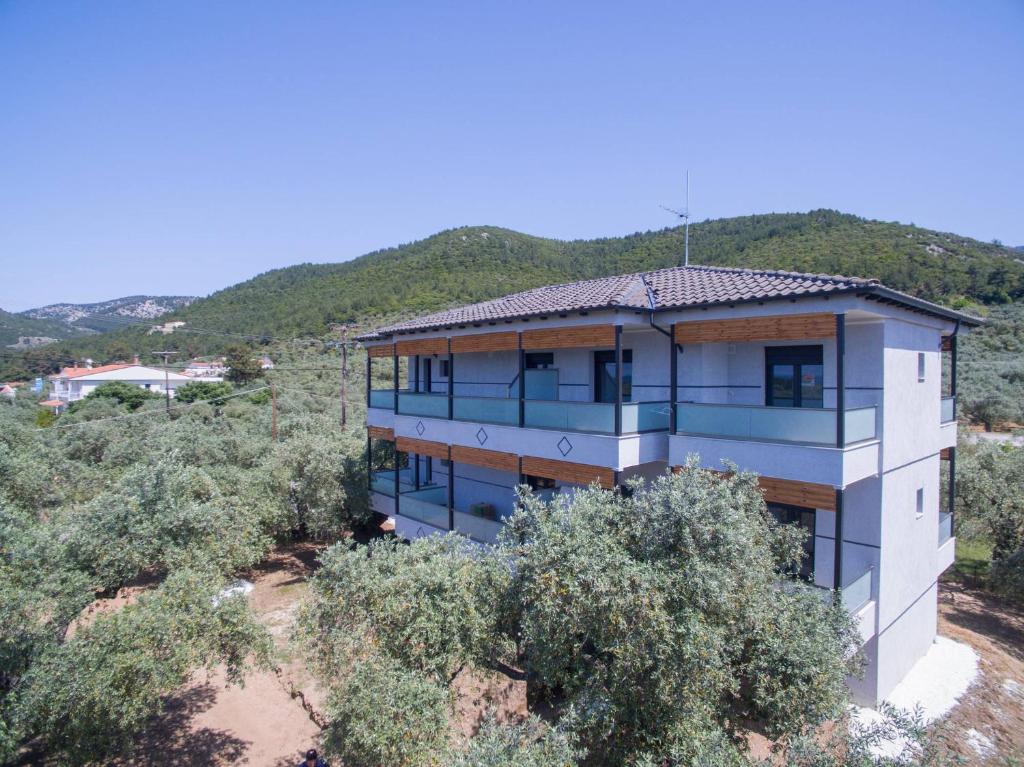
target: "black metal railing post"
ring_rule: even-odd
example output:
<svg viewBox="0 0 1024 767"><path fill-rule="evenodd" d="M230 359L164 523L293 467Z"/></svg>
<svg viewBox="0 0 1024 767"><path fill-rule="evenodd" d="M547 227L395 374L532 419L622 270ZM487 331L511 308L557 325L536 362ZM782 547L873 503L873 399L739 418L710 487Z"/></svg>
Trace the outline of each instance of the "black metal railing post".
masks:
<svg viewBox="0 0 1024 767"><path fill-rule="evenodd" d="M617 436L622 434L623 379L622 327L621 325L615 325L615 356L616 378L616 391L615 414L614 418L615 432Z"/></svg>
<svg viewBox="0 0 1024 767"><path fill-rule="evenodd" d="M845 445L845 377L844 373L845 343L845 314L836 314L836 446L842 449Z"/></svg>

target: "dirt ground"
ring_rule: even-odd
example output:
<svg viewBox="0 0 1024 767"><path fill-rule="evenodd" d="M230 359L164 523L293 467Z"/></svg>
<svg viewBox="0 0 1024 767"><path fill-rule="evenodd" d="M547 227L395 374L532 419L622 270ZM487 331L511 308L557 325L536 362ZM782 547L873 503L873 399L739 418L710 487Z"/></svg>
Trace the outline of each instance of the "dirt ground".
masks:
<svg viewBox="0 0 1024 767"><path fill-rule="evenodd" d="M304 750L317 744L320 728L314 720L323 707L324 693L289 646L288 637L296 610L308 589L306 578L313 572L320 547L306 542L281 549L247 577L255 585L248 598L256 614L272 633L280 651L280 673L254 672L245 677L245 687L227 686L221 670L200 673L168 702L165 712L144 734L133 753L111 765L157 764L178 767L241 765L256 767L283 767L298 763ZM1007 765L1024 758L1024 610L983 592L954 584L941 584L939 606L939 634L974 647L980 658L980 677L953 711L933 728L934 735L973 765ZM455 679L457 701L452 723L458 736L472 736L487 710L496 710L500 721L518 721L527 713L525 681L497 672L463 672ZM138 590L134 585L116 598L119 603L134 601Z"/></svg>
<svg viewBox="0 0 1024 767"><path fill-rule="evenodd" d="M1005 765L1008 759L1024 760L1024 609L978 590L969 590L960 585L943 583L940 588L939 611L939 634L971 646L978 653L980 660L979 678L960 702L935 730L936 735L952 750L966 758L971 765Z"/></svg>
<svg viewBox="0 0 1024 767"><path fill-rule="evenodd" d="M255 586L247 598L254 611L274 637L279 653L280 673L254 671L246 675L243 687L228 685L222 669L197 673L187 686L169 699L164 713L148 728L131 754L111 764L119 767L140 764L155 764L177 767L244 765L255 767L284 767L297 764L307 748L316 747L320 729L303 704L303 699L315 712L322 709L323 693L290 647L288 638L295 611L308 589L306 580L313 571L320 546L303 543L279 549L264 563L246 577Z"/></svg>

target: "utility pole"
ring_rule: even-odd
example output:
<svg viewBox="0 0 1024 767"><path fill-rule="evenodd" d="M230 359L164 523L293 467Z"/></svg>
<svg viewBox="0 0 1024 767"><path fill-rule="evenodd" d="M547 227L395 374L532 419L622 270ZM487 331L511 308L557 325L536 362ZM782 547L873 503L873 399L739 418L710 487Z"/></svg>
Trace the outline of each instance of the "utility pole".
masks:
<svg viewBox="0 0 1024 767"><path fill-rule="evenodd" d="M347 388L348 366L348 338L349 326L344 324L332 326L339 331L340 337L340 346L342 357L342 366L340 386L341 412L341 423L342 429L347 428Z"/></svg>
<svg viewBox="0 0 1024 767"><path fill-rule="evenodd" d="M271 394L272 406L272 441L276 442L278 438L278 418L277 395L276 385L270 382L269 386Z"/></svg>
<svg viewBox="0 0 1024 767"><path fill-rule="evenodd" d="M171 407L170 402L169 375L168 365L169 363L169 358L178 354L178 351L155 351L151 352L154 356L161 357L163 361L163 367L165 375L165 389L166 409L169 416Z"/></svg>

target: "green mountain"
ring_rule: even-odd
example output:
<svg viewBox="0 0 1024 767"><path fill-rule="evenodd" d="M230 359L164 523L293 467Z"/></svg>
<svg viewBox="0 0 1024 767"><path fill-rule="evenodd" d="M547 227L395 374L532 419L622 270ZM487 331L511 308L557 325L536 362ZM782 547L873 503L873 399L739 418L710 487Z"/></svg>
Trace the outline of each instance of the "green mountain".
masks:
<svg viewBox="0 0 1024 767"><path fill-rule="evenodd" d="M291 338L326 335L332 322L355 322L366 328L393 319L490 298L545 284L675 265L683 252L683 230L678 228L591 240L558 241L487 226L451 229L419 241L375 252L340 264L304 264L267 272L161 317L161 321L183 320L197 331L161 337L160 344L190 354L218 351L238 339L210 334L213 330L259 337ZM894 223L874 221L823 209L801 214L771 214L706 221L690 226L691 263L777 269L878 278L887 285L930 300L961 306L969 303L1000 304L1024 297L1024 265L1013 250L953 234ZM58 345L49 356L91 357L99 361L153 348L154 339L145 337L146 325ZM43 365L43 354L31 364Z"/></svg>
<svg viewBox="0 0 1024 767"><path fill-rule="evenodd" d="M10 313L0 309L0 352L12 348L21 348L42 346L55 340L66 339L82 335L84 331L57 320L32 318L19 314Z"/></svg>

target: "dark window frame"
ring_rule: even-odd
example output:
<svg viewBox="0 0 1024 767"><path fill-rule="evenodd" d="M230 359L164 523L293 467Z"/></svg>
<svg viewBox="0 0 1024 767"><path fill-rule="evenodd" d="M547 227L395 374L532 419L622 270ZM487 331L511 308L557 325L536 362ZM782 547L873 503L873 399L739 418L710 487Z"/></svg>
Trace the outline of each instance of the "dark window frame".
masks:
<svg viewBox="0 0 1024 767"><path fill-rule="evenodd" d="M600 371L602 365L615 364L615 350L600 350L593 352L592 370L594 375L593 398L594 403L613 403L617 401L614 396L609 400L601 398L602 391L600 384L601 378ZM632 402L632 368L633 362L632 349L622 349L623 363L623 385L622 402Z"/></svg>
<svg viewBox="0 0 1024 767"><path fill-rule="evenodd" d="M765 379L765 406L770 407L803 407L802 400L802 388L799 384L802 377L801 370L803 365L816 365L822 367L822 408L824 404L824 350L823 345L817 344L793 346L765 346L764 373ZM774 401L772 381L773 381L772 369L774 365L789 365L794 367L793 382L793 405L775 405Z"/></svg>

